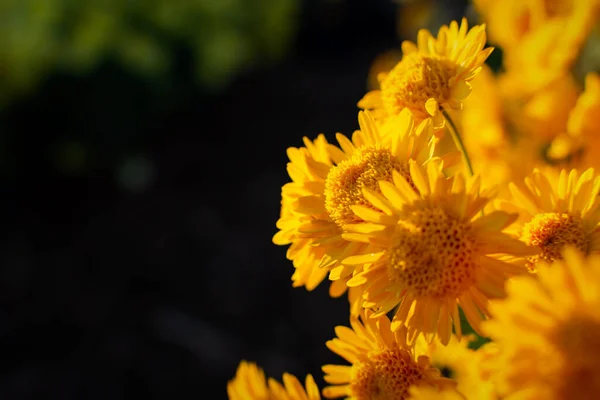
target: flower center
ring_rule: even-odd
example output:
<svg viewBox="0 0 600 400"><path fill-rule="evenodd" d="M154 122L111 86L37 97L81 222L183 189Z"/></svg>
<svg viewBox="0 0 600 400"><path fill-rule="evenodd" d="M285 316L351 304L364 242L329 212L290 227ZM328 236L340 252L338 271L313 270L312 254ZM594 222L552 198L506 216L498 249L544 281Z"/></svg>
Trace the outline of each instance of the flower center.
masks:
<svg viewBox="0 0 600 400"><path fill-rule="evenodd" d="M330 170L326 180L325 191L325 206L331 219L341 228L344 224L363 222L351 210L352 205L362 205L372 207L369 202L364 199L361 189L366 188L379 191L378 180L392 181L392 170L397 170L408 182L412 183L407 165L397 160L388 149L383 149L370 146L356 149L350 158L342 162Z"/></svg>
<svg viewBox="0 0 600 400"><path fill-rule="evenodd" d="M575 315L558 326L553 333L551 340L562 355L563 362L560 371L561 379L556 382L559 386L559 391L564 394L561 398L571 398L582 399L591 398L600 392L600 359L598 355L600 351L600 321L585 315Z"/></svg>
<svg viewBox="0 0 600 400"><path fill-rule="evenodd" d="M397 233L398 237L397 244L389 250L388 276L392 282L396 282L409 290L416 296L440 297L457 296L474 284L476 265L474 261L474 253L476 249L476 243L470 232L470 225L450 216L441 208L415 210L398 223Z"/></svg>
<svg viewBox="0 0 600 400"><path fill-rule="evenodd" d="M433 98L441 104L450 99L450 79L456 75L456 65L450 61L444 59L432 58L415 53L407 54L388 74L381 84L381 96L385 107L389 114L396 115L405 107L409 108L419 116L426 117L428 115L425 109L425 104L428 99Z"/></svg>
<svg viewBox="0 0 600 400"><path fill-rule="evenodd" d="M387 350L383 352L370 357L363 362L354 365L350 383L350 389L352 398L358 400L373 400L404 399L408 397L408 390L411 385L419 383L424 377L423 371L411 357L409 353L405 350Z"/></svg>
<svg viewBox="0 0 600 400"><path fill-rule="evenodd" d="M539 248L542 251L537 255L528 258L531 268L541 261L549 262L562 259L561 252L565 245L572 245L582 252L587 253L589 240L584 229L580 218L572 216L566 213L542 213L536 215L533 219L524 226L521 238L527 245Z"/></svg>

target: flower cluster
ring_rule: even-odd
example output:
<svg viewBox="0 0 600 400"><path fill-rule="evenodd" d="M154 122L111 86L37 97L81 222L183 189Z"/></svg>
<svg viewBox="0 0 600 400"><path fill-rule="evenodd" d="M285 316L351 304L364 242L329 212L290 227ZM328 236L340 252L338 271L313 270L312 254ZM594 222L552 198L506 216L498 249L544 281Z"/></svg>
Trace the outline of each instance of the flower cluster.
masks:
<svg viewBox="0 0 600 400"><path fill-rule="evenodd" d="M284 375L284 386L266 378L258 366L243 361L228 388L230 399L294 399L344 398L356 400L403 399L591 399L600 397L600 176L594 168L600 159L600 92L600 77L591 71L579 87L575 65L585 65L583 48L593 37L600 4L594 1L548 1L478 0L475 5L489 26L490 42L503 48L504 60L502 72L493 72L485 63L493 48L487 47L486 24L469 27L465 19L442 26L436 36L421 29L416 42L403 41L401 61L378 77L379 86L359 100L358 129L350 137L336 133L337 144L330 143L322 133L315 139L304 138L304 147L288 148L290 182L282 187L281 213L273 243L289 246L287 256L294 266L293 285L312 290L328 277L332 297L348 294L350 326L338 326L327 347L347 361L347 365L323 365L324 379L329 385L319 391L310 375L304 387L294 376Z"/></svg>

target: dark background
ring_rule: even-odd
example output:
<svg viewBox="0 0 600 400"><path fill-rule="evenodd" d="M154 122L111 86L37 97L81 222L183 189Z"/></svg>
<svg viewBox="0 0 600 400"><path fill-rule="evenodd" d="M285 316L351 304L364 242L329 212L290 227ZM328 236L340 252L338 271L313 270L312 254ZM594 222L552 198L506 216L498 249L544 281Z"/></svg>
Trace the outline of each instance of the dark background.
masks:
<svg viewBox="0 0 600 400"><path fill-rule="evenodd" d="M347 299L329 299L327 281L312 293L291 287L292 263L285 258L286 249L271 242L279 212L280 188L287 181L285 148L300 145L302 136L314 137L322 131L331 141L336 131L349 134L358 127L356 102L365 92L369 67L376 55L400 45L396 24L396 4L389 1L302 1L298 30L282 61L243 71L223 91L205 90L194 84L183 50L172 78L164 85L142 79L106 62L88 76L53 73L33 94L14 101L0 112L1 197L0 300L0 399L36 399L225 398L226 381L232 378L240 359L255 361L278 381L285 370L302 378L311 372L322 389L321 364L344 362L323 345L334 336L333 326L347 323ZM440 1L436 6L447 10L447 22L464 14L464 2Z"/></svg>

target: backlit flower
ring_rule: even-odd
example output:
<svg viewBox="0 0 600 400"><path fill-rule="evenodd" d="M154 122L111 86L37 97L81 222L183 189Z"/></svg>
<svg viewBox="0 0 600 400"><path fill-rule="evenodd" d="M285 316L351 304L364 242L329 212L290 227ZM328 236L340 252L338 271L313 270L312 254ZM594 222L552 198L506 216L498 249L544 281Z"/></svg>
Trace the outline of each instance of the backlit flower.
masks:
<svg viewBox="0 0 600 400"><path fill-rule="evenodd" d="M481 355L479 352L469 348L469 344L474 338L472 335L463 337L460 339L453 335L446 346L442 344L439 340L434 340L431 344L427 344L424 339L417 340L416 346L418 350L429 356L430 360L432 366L440 370L443 376L453 379L457 382L456 390L466 397L469 400L497 400L492 383L483 379L481 372Z"/></svg>
<svg viewBox="0 0 600 400"><path fill-rule="evenodd" d="M572 68L592 29L597 21L600 3L596 0L559 0L555 1L541 0L475 0L475 5L489 27L490 42L499 44L503 50L503 64L506 80L510 82L506 90L516 96L523 96L535 94L556 80L567 76Z"/></svg>
<svg viewBox="0 0 600 400"><path fill-rule="evenodd" d="M548 169L543 172L537 169L525 179L523 183L510 183L509 188L511 195L510 201L500 203L502 209L519 213L519 219L509 230L526 244L539 252L528 258L528 266L533 270L540 261L551 262L560 258L564 247L570 245L587 254L600 252L600 213L598 196L600 192L600 178L591 167L581 174L577 169L556 171Z"/></svg>
<svg viewBox="0 0 600 400"><path fill-rule="evenodd" d="M282 186L282 211L277 226L280 230L273 238L274 243L280 245L291 244L287 256L295 263L294 286L305 286L310 291L319 284L330 270L334 278L330 292L332 296L340 296L346 288L345 283L355 269L342 267L338 261L373 247L363 243L348 241L344 236L343 227L348 224L360 224L364 221L351 210L353 206L372 207L363 195L363 189L379 190L378 182L382 180L391 181L393 173L408 177L408 161L415 160L421 164L428 160L433 149L430 145L432 134L431 122L427 119L415 127L411 113L405 112L377 127L369 114L362 111L359 115L360 130L353 133L352 140L341 134L336 135L340 148L328 143L322 134L314 142L304 138L305 148L288 148L288 172L293 181Z"/></svg>
<svg viewBox="0 0 600 400"><path fill-rule="evenodd" d="M466 19L463 19L460 27L455 20L449 26L445 25L440 28L437 37L433 37L426 29L419 30L417 44L406 40L402 44L403 58L390 72L380 75L380 89L368 92L358 104L361 108L373 110L376 119L382 119L399 114L404 108L408 108L414 115L417 122L432 116L435 127L443 126L444 119L439 108L461 109L463 99L470 95L470 82L480 70L481 66L494 48L483 49L486 41L485 25L481 25L468 29Z"/></svg>
<svg viewBox="0 0 600 400"><path fill-rule="evenodd" d="M313 378L310 374L306 376L305 388L296 377L288 373L284 373L283 378L283 385L272 378L267 381L263 370L254 363L242 361L239 365L234 378L227 383L227 392L229 400L320 400L319 390Z"/></svg>
<svg viewBox="0 0 600 400"><path fill-rule="evenodd" d="M424 332L429 343L437 334L444 345L449 343L453 324L458 337L461 333L458 312L459 304L472 327L479 333L479 325L487 313L488 298L504 296L504 282L508 277L527 270L514 259L510 263L508 258L530 254L530 250L521 242L502 232L504 228L517 218L516 214L497 211L481 216L481 211L491 200L489 191L481 189L478 176L466 180L461 173L447 179L441 170L441 163L431 159L426 168L414 162L410 163L411 184L400 173L394 172L393 182L380 182L380 194L371 189L364 189L364 195L373 207L353 206L352 210L368 224L346 226L346 237L355 241L374 244L383 250L349 257L341 263L348 267L359 266L363 269L347 282L348 286L364 285L364 307L376 309L376 316L383 315L398 306L391 326L397 330L404 324L412 337Z"/></svg>
<svg viewBox="0 0 600 400"><path fill-rule="evenodd" d="M497 345L498 353L495 358L493 372L498 383L498 389L505 399L543 400L576 399L596 399L600 390L600 295L600 258L596 254L586 259L572 247L564 252L564 260L555 262L551 265L544 263L539 265L537 274L513 278L507 285L508 296L505 300L493 302L490 309L493 318L482 326Z"/></svg>
<svg viewBox="0 0 600 400"><path fill-rule="evenodd" d="M555 159L568 161L569 165L600 168L600 135L597 134L600 130L600 91L600 76L596 73L590 73L586 75L585 84L585 89L579 96L575 104L570 113L565 134L554 141L549 151L550 155Z"/></svg>
<svg viewBox="0 0 600 400"><path fill-rule="evenodd" d="M333 385L326 387L323 391L324 397L331 398L345 397L354 400L386 400L390 399L401 400L406 399L410 386L428 386L438 389L455 387L455 382L441 376L438 370L431 367L427 356L415 354L413 348L407 345L405 336L406 332L403 328L392 333L389 320L386 315L373 319L370 310L361 315L361 320L352 316L350 322L353 329L343 326L336 327L337 338L327 342L328 348L348 361L351 365L324 365L325 381Z"/></svg>

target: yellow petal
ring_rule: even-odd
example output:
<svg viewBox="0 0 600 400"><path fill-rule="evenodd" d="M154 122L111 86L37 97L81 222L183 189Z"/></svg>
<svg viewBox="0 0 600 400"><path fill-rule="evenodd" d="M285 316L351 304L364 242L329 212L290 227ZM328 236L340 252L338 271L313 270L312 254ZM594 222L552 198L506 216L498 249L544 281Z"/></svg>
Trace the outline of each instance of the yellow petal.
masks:
<svg viewBox="0 0 600 400"><path fill-rule="evenodd" d="M391 206L396 212L400 212L403 206L408 200L403 194L395 185L390 182L386 181L379 181L379 186L382 193L389 201Z"/></svg>
<svg viewBox="0 0 600 400"><path fill-rule="evenodd" d="M380 252L376 253L372 253L361 255L351 256L343 260L343 265L349 265L353 266L365 264L375 262L381 259L385 252Z"/></svg>
<svg viewBox="0 0 600 400"><path fill-rule="evenodd" d="M475 231L501 231L513 223L518 218L518 214L510 214L503 211L493 211L478 219L472 223L472 226Z"/></svg>
<svg viewBox="0 0 600 400"><path fill-rule="evenodd" d="M293 207L295 211L302 214L317 215L322 214L327 212L325 206L324 197L320 196L305 196L299 198L293 203Z"/></svg>
<svg viewBox="0 0 600 400"><path fill-rule="evenodd" d="M385 225L391 225L395 223L397 218L391 217L381 212L377 211L365 206L359 205L354 205L350 207L356 216L357 216L365 221Z"/></svg>
<svg viewBox="0 0 600 400"><path fill-rule="evenodd" d="M429 115L434 116L438 113L439 109L439 106L437 102L434 98L430 98L426 101L425 106L425 108Z"/></svg>
<svg viewBox="0 0 600 400"><path fill-rule="evenodd" d="M462 100L469 96L471 92L471 86L469 83L462 80L459 80L452 89L452 91L451 96L456 99Z"/></svg>
<svg viewBox="0 0 600 400"><path fill-rule="evenodd" d="M409 164L410 171L412 179L414 184L417 188L422 197L430 194L429 186L427 176L421 167L412 159Z"/></svg>
<svg viewBox="0 0 600 400"><path fill-rule="evenodd" d="M389 216L394 215L394 211L389 205L388 201L382 196L378 193L372 190L367 188L363 188L362 192L365 199L370 202L373 206L379 209Z"/></svg>

